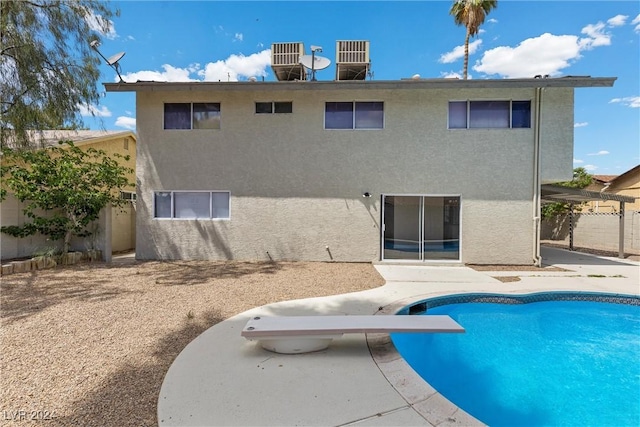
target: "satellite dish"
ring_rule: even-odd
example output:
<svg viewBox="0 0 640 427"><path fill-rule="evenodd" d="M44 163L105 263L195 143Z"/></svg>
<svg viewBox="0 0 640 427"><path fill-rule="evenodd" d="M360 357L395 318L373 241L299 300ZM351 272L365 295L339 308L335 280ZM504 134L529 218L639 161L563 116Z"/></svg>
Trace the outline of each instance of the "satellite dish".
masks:
<svg viewBox="0 0 640 427"><path fill-rule="evenodd" d="M326 68L332 63L329 59L324 57L312 55L301 55L299 62L300 63L307 68L313 70L311 71L317 70L321 70Z"/></svg>
<svg viewBox="0 0 640 427"><path fill-rule="evenodd" d="M120 52L108 58L106 62L107 62L108 65L112 66L118 62L125 54L125 52Z"/></svg>
<svg viewBox="0 0 640 427"><path fill-rule="evenodd" d="M121 82L125 82L120 74L120 66L118 62L125 54L125 52L121 52L114 55L107 59L99 50L100 43L97 39L90 42L91 48L95 50L99 55L103 59L104 59L107 64L115 70Z"/></svg>

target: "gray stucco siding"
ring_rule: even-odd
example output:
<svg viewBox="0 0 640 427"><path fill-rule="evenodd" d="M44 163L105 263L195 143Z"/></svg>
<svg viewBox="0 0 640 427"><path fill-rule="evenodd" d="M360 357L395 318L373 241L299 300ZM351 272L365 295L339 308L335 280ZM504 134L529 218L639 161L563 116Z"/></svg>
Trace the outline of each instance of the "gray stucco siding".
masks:
<svg viewBox="0 0 640 427"><path fill-rule="evenodd" d="M540 141L541 145L541 175L542 183L551 183L571 180L573 175L574 127L574 93L572 89L543 89L542 94L543 103L541 123L543 124Z"/></svg>
<svg viewBox="0 0 640 427"><path fill-rule="evenodd" d="M448 101L464 99L533 99L534 89L523 89L410 90L288 91L222 92L170 91L138 92L137 97L138 133L138 222L137 257L143 259L268 259L268 254L275 259L369 261L380 258L380 194L458 194L462 202L462 250L463 262L531 264L534 129L489 129L447 130ZM231 192L231 220L159 220L153 218L153 192L164 190L218 190ZM550 128L543 129L543 169L548 176L559 176L567 161L571 159L573 122L567 126L567 94L572 95L572 89L546 89L543 119L550 118ZM324 130L324 103L328 101L384 101L384 130ZM221 130L163 130L163 102L221 102ZM293 114L254 114L255 101L293 101ZM365 190L373 194L369 200L361 197Z"/></svg>

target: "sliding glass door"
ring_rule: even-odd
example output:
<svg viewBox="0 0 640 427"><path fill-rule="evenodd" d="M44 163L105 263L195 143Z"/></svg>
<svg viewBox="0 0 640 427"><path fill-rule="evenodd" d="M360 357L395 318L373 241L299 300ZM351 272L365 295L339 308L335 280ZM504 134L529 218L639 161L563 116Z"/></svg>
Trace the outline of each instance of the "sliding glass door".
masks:
<svg viewBox="0 0 640 427"><path fill-rule="evenodd" d="M384 260L460 260L459 242L460 238L460 196L423 196L383 195L383 214L382 251Z"/></svg>

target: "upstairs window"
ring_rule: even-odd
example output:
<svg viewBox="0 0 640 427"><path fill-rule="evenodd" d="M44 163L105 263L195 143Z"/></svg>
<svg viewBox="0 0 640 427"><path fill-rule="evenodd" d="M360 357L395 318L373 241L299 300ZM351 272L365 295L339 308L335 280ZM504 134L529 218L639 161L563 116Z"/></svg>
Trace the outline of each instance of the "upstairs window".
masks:
<svg viewBox="0 0 640 427"><path fill-rule="evenodd" d="M292 113L292 102L255 102L255 114L287 114Z"/></svg>
<svg viewBox="0 0 640 427"><path fill-rule="evenodd" d="M494 128L531 128L531 101L451 101L449 104L449 129Z"/></svg>
<svg viewBox="0 0 640 427"><path fill-rule="evenodd" d="M196 129L220 129L220 103L164 103L164 129L181 129L185 130Z"/></svg>
<svg viewBox="0 0 640 427"><path fill-rule="evenodd" d="M327 102L325 105L325 129L383 129L384 121L384 102Z"/></svg>

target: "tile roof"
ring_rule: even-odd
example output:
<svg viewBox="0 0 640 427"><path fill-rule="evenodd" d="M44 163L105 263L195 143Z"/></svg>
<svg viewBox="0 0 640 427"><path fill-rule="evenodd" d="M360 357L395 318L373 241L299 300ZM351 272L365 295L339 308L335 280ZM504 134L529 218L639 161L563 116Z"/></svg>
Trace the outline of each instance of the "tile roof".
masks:
<svg viewBox="0 0 640 427"><path fill-rule="evenodd" d="M41 132L45 145L54 145L61 140L70 140L75 143L88 141L88 140L113 136L117 136L119 134L127 134L132 132L128 131L117 130L113 131L99 130L46 130Z"/></svg>
<svg viewBox="0 0 640 427"><path fill-rule="evenodd" d="M613 181L619 175L592 175L593 179L599 181L606 183Z"/></svg>

